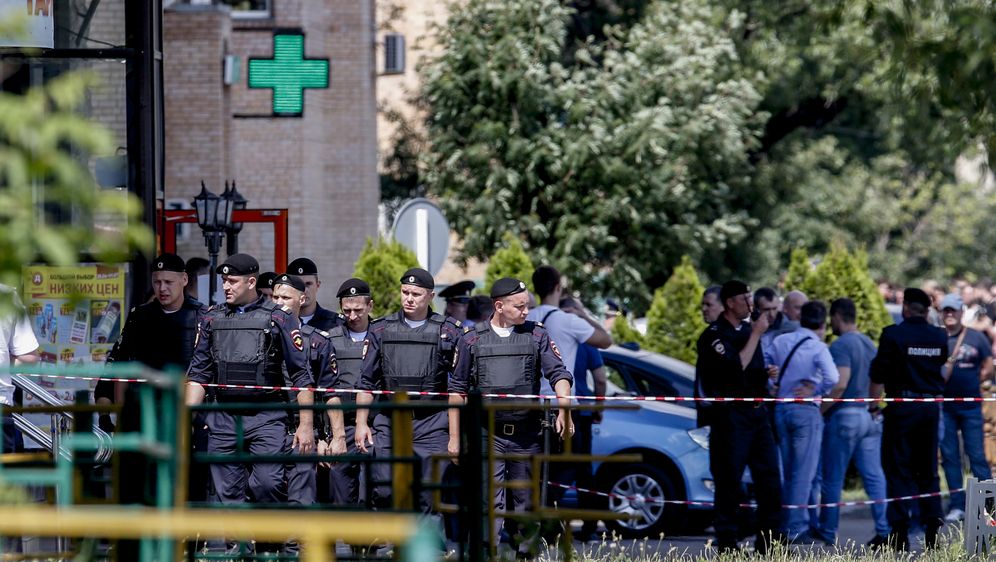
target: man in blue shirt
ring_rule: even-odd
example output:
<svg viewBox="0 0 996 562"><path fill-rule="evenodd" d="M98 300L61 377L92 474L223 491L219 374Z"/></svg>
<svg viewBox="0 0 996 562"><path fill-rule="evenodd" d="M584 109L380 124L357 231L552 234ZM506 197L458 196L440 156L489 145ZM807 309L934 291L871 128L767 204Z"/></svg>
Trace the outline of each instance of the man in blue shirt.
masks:
<svg viewBox="0 0 996 562"><path fill-rule="evenodd" d="M853 458L869 499L882 501L886 496L886 484L881 462L882 423L879 416L873 417L866 402L823 403L824 423L822 454L821 504L839 503L847 469ZM841 298L831 302L830 312L832 332L839 337L828 347L839 372L839 381L829 395L834 398L866 398L870 396L869 367L877 352L874 344L868 336L858 331L856 325L856 306L851 299ZM840 511L838 507L823 507L820 512L819 534L829 544L836 542ZM874 548L885 544L890 530L886 515L886 504L871 505L876 534L867 545Z"/></svg>
<svg viewBox="0 0 996 562"><path fill-rule="evenodd" d="M941 318L948 335L949 358L945 368L950 375L944 390L944 397L980 397L980 383L991 378L993 371L993 361L990 343L984 335L963 325L963 302L958 294L948 294L941 301ZM964 481L959 434L974 477L980 480L987 480L993 477L985 455L983 439L983 416L980 402L947 403L943 404L942 430L940 446L942 464L949 490L964 488ZM965 492L953 492L950 497L949 511L945 519L951 523L964 519Z"/></svg>
<svg viewBox="0 0 996 562"><path fill-rule="evenodd" d="M779 398L824 396L838 383L839 374L827 346L823 341L827 314L825 305L819 301L810 301L803 305L800 320L801 327L796 331L775 338L771 350L773 363L780 368L775 390ZM808 502L818 466L823 432L823 421L818 402L790 403L776 403L775 418L782 463L783 484L782 493L784 503L799 505ZM810 522L815 528L817 521L809 522L806 509L790 509L783 511L783 531L790 542L797 543L810 543L813 539L809 532Z"/></svg>

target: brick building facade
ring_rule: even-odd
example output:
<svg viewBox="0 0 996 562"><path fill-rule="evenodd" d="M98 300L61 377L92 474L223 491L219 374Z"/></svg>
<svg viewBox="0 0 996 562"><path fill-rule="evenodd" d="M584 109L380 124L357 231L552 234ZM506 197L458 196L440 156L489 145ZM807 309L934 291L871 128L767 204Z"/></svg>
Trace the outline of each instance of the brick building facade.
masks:
<svg viewBox="0 0 996 562"><path fill-rule="evenodd" d="M243 14L225 5L175 3L167 7L164 14L165 154L165 196L167 206L187 203L199 192L202 179L213 192L221 193L225 180L234 179L251 208L288 208L290 219L289 256L309 256L317 262L323 282L319 300L331 305L337 285L349 275L367 237L376 235L379 195L376 130L374 0L268 0L265 14ZM275 31L303 32L305 58L329 60L329 88L305 90L303 112L301 117L273 117L273 90L247 87L249 58L273 59ZM258 256L262 268L280 271L287 264L273 264L273 236L269 226L246 224L239 240L239 250ZM207 254L197 227L186 229L178 238L178 251L184 258ZM236 73L225 73L226 57Z"/></svg>

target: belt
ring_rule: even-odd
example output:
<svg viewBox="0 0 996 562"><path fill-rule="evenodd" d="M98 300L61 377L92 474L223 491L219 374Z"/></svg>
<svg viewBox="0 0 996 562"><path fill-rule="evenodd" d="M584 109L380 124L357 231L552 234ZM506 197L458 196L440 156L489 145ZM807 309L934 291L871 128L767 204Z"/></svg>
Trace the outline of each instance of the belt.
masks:
<svg viewBox="0 0 996 562"><path fill-rule="evenodd" d="M943 396L940 394L928 393L916 392L905 390L903 390L896 393L896 397L903 398L939 398Z"/></svg>

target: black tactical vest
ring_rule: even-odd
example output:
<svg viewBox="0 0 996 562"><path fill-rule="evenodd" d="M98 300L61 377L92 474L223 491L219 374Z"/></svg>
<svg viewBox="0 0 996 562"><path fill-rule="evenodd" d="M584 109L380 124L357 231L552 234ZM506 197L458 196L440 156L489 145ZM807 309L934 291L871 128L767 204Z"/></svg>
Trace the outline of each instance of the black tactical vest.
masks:
<svg viewBox="0 0 996 562"><path fill-rule="evenodd" d="M411 329L399 315L384 320L385 328L381 335L381 363L386 389L392 391L424 391L445 392L447 387L447 372L440 364L441 330L444 319L437 315L428 318L426 323L418 331Z"/></svg>
<svg viewBox="0 0 996 562"><path fill-rule="evenodd" d="M514 330L509 336L504 338L498 335L486 322L482 322L475 328L479 338L475 346L475 385L482 394L534 394L539 375L539 355L532 331L536 324L529 322L518 331ZM519 421L532 417L530 411L498 410L494 413L496 421L508 422Z"/></svg>
<svg viewBox="0 0 996 562"><path fill-rule="evenodd" d="M219 384L280 386L284 383L281 368L281 357L278 347L274 344L272 330L272 312L276 307L275 303L269 302L256 309L240 314L235 314L216 317L211 323L212 331L211 353L217 367L217 380ZM262 394L272 394L274 391L266 391L243 389L220 389L219 396L234 398L256 397Z"/></svg>
<svg viewBox="0 0 996 562"><path fill-rule="evenodd" d="M363 357L363 342L354 342L349 336L344 327L339 326L330 331L330 336L332 340L336 355L338 371L338 377L335 385L335 389L355 389L359 379L361 365ZM336 395L343 401L355 401L355 393L340 393Z"/></svg>

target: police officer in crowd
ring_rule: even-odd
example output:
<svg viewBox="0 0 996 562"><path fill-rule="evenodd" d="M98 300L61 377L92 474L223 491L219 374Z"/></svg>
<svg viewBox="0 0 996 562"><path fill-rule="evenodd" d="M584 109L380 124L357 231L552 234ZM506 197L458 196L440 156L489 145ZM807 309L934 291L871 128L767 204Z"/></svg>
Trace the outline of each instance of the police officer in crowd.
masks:
<svg viewBox="0 0 996 562"><path fill-rule="evenodd" d="M336 356L327 332L322 332L310 326L303 325L301 331L313 381L317 379L335 379ZM287 466L287 503L308 506L316 501L316 467L314 463L292 462ZM275 304L289 310L296 318L304 301L305 284L299 277L285 273L275 277L274 282L272 299ZM300 416L315 417L311 410L292 411L288 417L289 429L300 427ZM287 447L296 453L300 453L297 435L289 431ZM293 381L285 380L289 386ZM291 403L297 402L291 397Z"/></svg>
<svg viewBox="0 0 996 562"><path fill-rule="evenodd" d="M909 288L904 291L903 323L885 327L880 338L878 352L871 365L872 397L880 397L883 389L887 396L899 398L935 398L943 395L947 376L943 370L949 354L947 334L944 329L929 324L928 315L931 305L931 298L921 289ZM885 410L882 443L882 465L886 475L887 495L892 498L939 492L938 461L938 435L939 409L936 403L889 403ZM890 547L908 551L912 500L890 502L886 511L891 529L889 538ZM919 515L924 531L925 544L928 548L936 546L938 530L943 523L940 497L932 496L919 499Z"/></svg>
<svg viewBox="0 0 996 562"><path fill-rule="evenodd" d="M526 284L518 279L502 278L494 282L490 294L496 309L489 320L480 322L461 339L457 348L455 367L448 386L452 393L465 393L472 388L484 394L538 394L541 377L545 377L558 396L561 405L569 405L573 377L567 370L556 347L541 324L525 320L529 311ZM501 409L494 412L494 452L498 455L524 454L535 455L541 452L542 411L536 410L511 410ZM530 490L525 488L508 489L495 487L495 509L507 512L523 512L530 508ZM493 478L497 484L507 480L528 481L531 477L531 461L495 459ZM460 443L459 415L457 410L451 410L448 450L454 456L459 455ZM559 409L554 427L561 439L570 438L575 430L568 409ZM517 536L518 526L514 521L505 520L505 530L511 538ZM464 403L462 396L450 395L450 404L460 405ZM476 428L465 428L471 439Z"/></svg>
<svg viewBox="0 0 996 562"><path fill-rule="evenodd" d="M329 331L341 323L338 315L320 306L317 300L317 293L321 285L316 264L310 259L303 257L293 260L287 267L287 273L300 277L305 285L305 301L300 312L301 323L312 326L320 330Z"/></svg>
<svg viewBox="0 0 996 562"><path fill-rule="evenodd" d="M259 275L256 288L257 293L268 298L272 298L273 294L274 285L277 275L275 272L265 272Z"/></svg>
<svg viewBox="0 0 996 562"><path fill-rule="evenodd" d="M257 294L256 289L259 266L256 259L246 254L233 254L216 270L222 277L225 302L210 309L199 325L196 346L188 373L187 404L196 405L204 401L206 383L237 385L284 386L283 366L295 387L313 387L300 321L290 311ZM210 432L208 452L214 454L234 454L241 440L252 455L286 454L287 412L280 410L211 411L206 417ZM281 502L286 496L284 483L285 471L282 463L238 463L211 464L212 479L220 501L226 504L244 504L248 493L259 503ZM216 401L243 403L249 402L272 403L287 402L287 395L284 391L235 388L219 388L216 392ZM303 409L294 440L300 454L308 454L314 450L314 433L311 412ZM297 401L304 406L313 404L313 394L310 389L297 392ZM243 431L242 440L237 433L239 425Z"/></svg>
<svg viewBox="0 0 996 562"><path fill-rule="evenodd" d="M772 538L777 538L781 512L781 489L778 454L766 409L761 402L734 402L730 403L713 403L709 409L711 425L709 440L710 466L715 485L715 512L714 527L720 552L736 549L738 534L738 512L742 497L741 484L745 467L749 467L753 478L758 506L758 529L756 549L761 555L769 552ZM762 314L753 324L746 321L751 315L751 295L749 287L741 281L728 281L721 287L720 298L724 306L723 314L705 329L698 340L696 372L704 397L767 397L768 374L760 346L760 338L768 328L768 317Z"/></svg>
<svg viewBox="0 0 996 562"><path fill-rule="evenodd" d="M371 321L370 315L374 306L369 285L361 279L350 278L341 285L337 293L341 314L345 319L345 323L332 329L330 334L337 356L338 375L330 379L320 378L319 385L323 388L331 388L348 391L356 390L359 379L364 345ZM319 443L319 455L358 455L355 439L356 423L356 412L331 409L328 413L331 434L326 445ZM356 505L359 501L360 462L334 462L330 467L330 499L337 505ZM352 392L328 394L327 404L348 404L356 402L356 395Z"/></svg>
<svg viewBox="0 0 996 562"><path fill-rule="evenodd" d="M463 332L459 321L433 312L429 306L435 295L433 277L422 268L411 268L400 278L402 310L381 319L371 325L365 338L358 390L385 390L399 392L421 391L446 392L455 350ZM431 474L431 455L446 453L449 436L449 423L446 409L412 409L414 453L423 459L423 475ZM364 454L372 443L377 457L391 455L390 411L377 412L373 420L373 432L368 424L369 410L361 407L356 414L355 444ZM372 468L374 479L383 482L390 481L390 466L377 462ZM375 505L384 506L388 504L389 488L379 484L372 494ZM364 392L357 395L358 407L373 403L373 394ZM423 493L422 510L428 512L430 496ZM439 402L446 399L430 398Z"/></svg>
<svg viewBox="0 0 996 562"><path fill-rule="evenodd" d="M471 293L477 285L472 280L465 280L451 285L439 292L439 296L445 300L446 304L444 315L455 319L463 323L467 320L468 307L471 297Z"/></svg>

